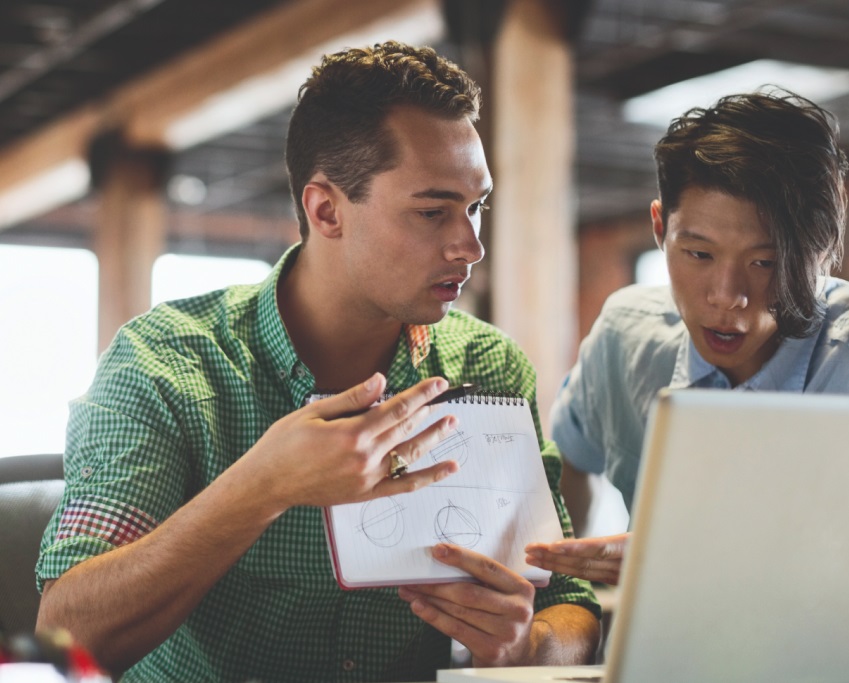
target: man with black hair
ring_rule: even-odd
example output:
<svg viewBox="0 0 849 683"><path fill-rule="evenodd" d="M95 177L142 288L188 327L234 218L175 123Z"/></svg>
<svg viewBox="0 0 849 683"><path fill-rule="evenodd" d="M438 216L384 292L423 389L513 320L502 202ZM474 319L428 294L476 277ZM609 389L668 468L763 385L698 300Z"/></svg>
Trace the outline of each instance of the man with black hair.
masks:
<svg viewBox="0 0 849 683"><path fill-rule="evenodd" d="M580 350L578 362L567 377L552 410L553 435L564 458L563 494L580 536L595 493L594 476L606 472L630 511L649 407L657 391L663 387L849 394L849 283L828 276L842 259L846 216L846 156L839 146L837 126L830 115L815 104L791 93L775 91L727 96L708 109L693 109L674 121L655 149L659 195L650 205L654 239L665 254L671 285L662 287L630 286L611 295ZM602 582L617 583L628 533L608 537L529 545L529 563Z"/></svg>

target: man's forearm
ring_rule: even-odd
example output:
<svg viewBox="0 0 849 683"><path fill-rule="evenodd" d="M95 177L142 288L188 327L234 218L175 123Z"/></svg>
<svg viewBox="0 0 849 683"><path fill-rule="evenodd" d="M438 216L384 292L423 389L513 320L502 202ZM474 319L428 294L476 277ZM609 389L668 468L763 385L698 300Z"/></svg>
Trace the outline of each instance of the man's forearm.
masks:
<svg viewBox="0 0 849 683"><path fill-rule="evenodd" d="M588 610L582 606L566 604L551 607L541 611L535 615L531 633L531 644L528 665L565 665L594 663L601 633L598 619Z"/></svg>
<svg viewBox="0 0 849 683"><path fill-rule="evenodd" d="M160 527L133 543L81 563L45 586L37 627L64 627L109 670L122 671L159 645L181 625L220 578L233 566L277 517L294 505L322 506L340 504L409 492L443 478L457 469L453 460L424 467L395 480L387 476L387 453L399 446L414 461L448 435L457 423L447 415L408 439L410 428L427 416L427 404L448 386L445 378L429 378L366 411L385 390L385 378L377 373L367 381L337 395L317 401L276 421L250 450L193 499L168 518ZM336 419L354 412L355 417Z"/></svg>
<svg viewBox="0 0 849 683"><path fill-rule="evenodd" d="M90 650L102 665L114 673L124 671L160 644L180 626L214 585L255 541L276 517L265 510L249 479L235 467L228 471L151 533L133 543L88 560L76 566L57 579L46 584L38 619L37 630L60 627L68 629L77 641Z"/></svg>

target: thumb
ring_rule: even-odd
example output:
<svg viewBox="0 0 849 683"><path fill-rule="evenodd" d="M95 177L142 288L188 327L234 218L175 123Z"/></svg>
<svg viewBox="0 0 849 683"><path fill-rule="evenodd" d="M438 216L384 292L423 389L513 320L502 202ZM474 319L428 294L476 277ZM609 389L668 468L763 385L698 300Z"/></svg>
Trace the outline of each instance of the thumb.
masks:
<svg viewBox="0 0 849 683"><path fill-rule="evenodd" d="M322 399L313 403L316 416L325 419L334 419L344 417L349 417L367 410L382 394L386 385L386 377L380 373L376 373L364 382L354 386L339 394Z"/></svg>

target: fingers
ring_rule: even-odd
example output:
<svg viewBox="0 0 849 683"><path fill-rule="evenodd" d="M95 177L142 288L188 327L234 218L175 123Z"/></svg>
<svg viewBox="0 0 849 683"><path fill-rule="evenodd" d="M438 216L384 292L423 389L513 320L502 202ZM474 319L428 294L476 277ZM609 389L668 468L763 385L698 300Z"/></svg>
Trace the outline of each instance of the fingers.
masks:
<svg viewBox="0 0 849 683"><path fill-rule="evenodd" d="M531 584L504 566L482 555L457 546L439 544L433 548L433 556L440 561L468 572L482 583L460 582L399 587L399 597L410 603L411 610L423 620L466 646L477 660L488 665L507 665L520 661L528 646L529 633L533 619L534 588Z"/></svg>
<svg viewBox="0 0 849 683"><path fill-rule="evenodd" d="M579 558L569 558L545 556L541 557L527 556L526 563L554 572L598 583L613 585L618 585L621 569L621 560L615 560L603 561Z"/></svg>
<svg viewBox="0 0 849 683"><path fill-rule="evenodd" d="M411 492L440 480L459 470L459 466L455 461L451 460L438 463L429 467L408 470L404 475L396 479L388 478L379 482L375 488L375 493L380 496ZM442 418L421 432L417 437L393 449L412 465L455 429L457 424L457 418L451 415ZM389 473L389 454L384 461L387 474Z"/></svg>
<svg viewBox="0 0 849 683"><path fill-rule="evenodd" d="M362 417L365 424L385 442L395 444L399 443L410 437L421 420L429 414L429 410L420 411L427 403L441 394L448 386L448 382L443 377L434 377L422 381L410 388L377 405Z"/></svg>
<svg viewBox="0 0 849 683"><path fill-rule="evenodd" d="M455 567L467 573L482 583L500 592L511 593L529 590L533 593L533 586L519 575L493 559L471 550L450 544L441 543L432 548L432 556L441 563Z"/></svg>
<svg viewBox="0 0 849 683"><path fill-rule="evenodd" d="M422 423L433 411L426 405L448 387L448 382L442 377L429 378L388 399L378 402L386 387L386 379L378 372L368 380L342 393L313 402L303 409L305 415L323 421L326 435L332 435L344 449L357 456L356 467L360 468L359 475L372 482L353 499L358 500L413 491L446 477L459 469L453 460L410 471L395 479L390 478L390 452L394 451L412 465L456 428L457 418L452 415L446 415L417 433Z"/></svg>
<svg viewBox="0 0 849 683"><path fill-rule="evenodd" d="M387 435L383 435L376 444L377 448L383 447L387 448L387 453L394 451L400 455L412 466L453 432L459 423L455 415L446 415L424 429L414 437L402 443L398 443Z"/></svg>
<svg viewBox="0 0 849 683"><path fill-rule="evenodd" d="M493 636L497 631L500 620L499 616L485 611L467 607L456 602L421 592L416 588L402 586L399 590L399 597L410 604L410 608L418 617L438 630L466 646L471 652L475 652L493 642ZM474 584L465 584L470 587Z"/></svg>
<svg viewBox="0 0 849 683"><path fill-rule="evenodd" d="M376 404L386 387L386 378L379 372L366 381L338 394L311 403L306 410L311 410L314 416L326 420L353 417L359 420L364 429L375 441L383 441L388 449L409 437L429 412L420 410L449 387L447 381L441 377L435 377L423 380L412 387L386 400Z"/></svg>
<svg viewBox="0 0 849 683"><path fill-rule="evenodd" d="M538 551L546 551L553 554L579 558L597 559L601 560L610 559L622 559L628 542L630 538L630 532L616 535L592 538L566 539L548 544L533 543L527 546L526 551L530 553Z"/></svg>
<svg viewBox="0 0 849 683"><path fill-rule="evenodd" d="M446 461L433 466L414 471L409 471L398 479L393 479L388 476L377 483L372 491L376 497L386 496L412 492L443 479L459 470L459 465L454 461ZM387 465L387 476L389 470Z"/></svg>
<svg viewBox="0 0 849 683"><path fill-rule="evenodd" d="M526 547L527 563L541 568L590 580L614 585L618 583L622 564L630 533L625 533L612 536L583 539L567 539L549 544L531 544Z"/></svg>
<svg viewBox="0 0 849 683"><path fill-rule="evenodd" d="M364 382L336 395L330 396L314 402L309 405L315 416L325 420L348 416L365 411L377 401L385 389L386 385L386 378L380 373L376 373Z"/></svg>

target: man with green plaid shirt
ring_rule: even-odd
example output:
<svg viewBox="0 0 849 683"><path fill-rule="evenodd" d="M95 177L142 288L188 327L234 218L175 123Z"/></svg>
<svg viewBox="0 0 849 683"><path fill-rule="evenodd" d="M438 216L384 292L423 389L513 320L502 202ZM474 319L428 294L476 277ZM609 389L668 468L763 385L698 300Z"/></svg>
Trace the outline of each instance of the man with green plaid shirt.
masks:
<svg viewBox="0 0 849 683"><path fill-rule="evenodd" d="M541 439L535 401L535 373L518 347L491 326L450 308L484 251L478 238L481 212L492 183L474 123L480 91L464 72L432 51L391 43L326 56L303 87L290 124L286 156L303 241L287 251L265 282L162 305L125 325L102 358L90 392L72 404L66 456L66 494L45 534L37 572L43 591L38 627L64 626L110 670L128 681L332 681L429 680L450 663L450 638L467 646L476 667L591 661L598 639L598 606L587 583L558 574L540 591L509 569L466 548L439 543L432 550L434 558L469 573L479 581L342 592L333 579L319 507L409 492L455 473L458 464L446 462L392 478L390 451L412 463L455 428L457 419L448 415L416 436L410 436L429 411L424 405L454 383L471 381L493 390L519 392L531 401L552 491L557 491L560 465L556 451ZM303 405L315 388L347 388L331 398ZM554 493L565 534L572 530L558 494ZM388 387L400 393L366 411Z"/></svg>

